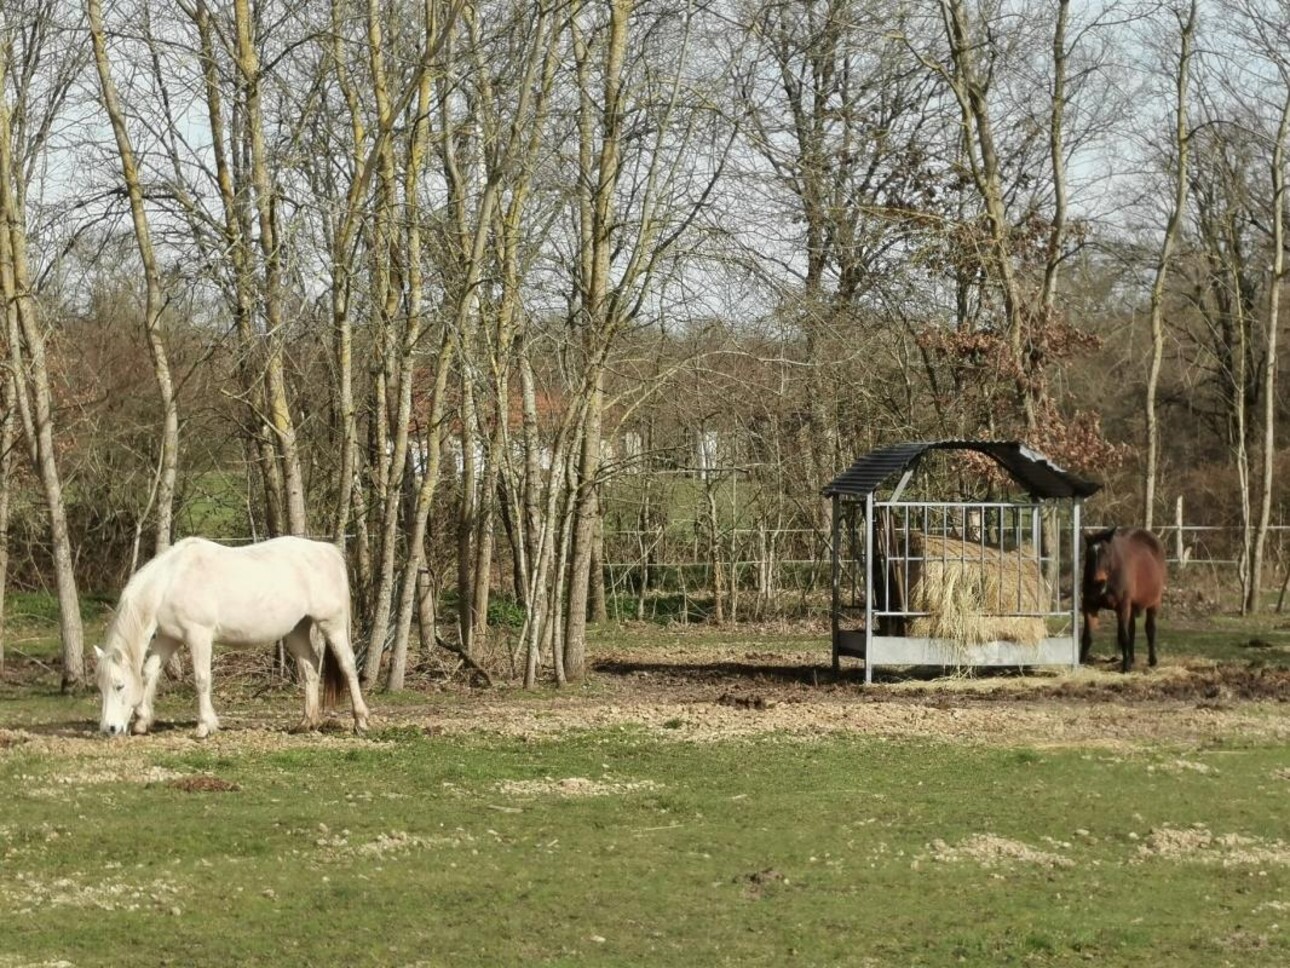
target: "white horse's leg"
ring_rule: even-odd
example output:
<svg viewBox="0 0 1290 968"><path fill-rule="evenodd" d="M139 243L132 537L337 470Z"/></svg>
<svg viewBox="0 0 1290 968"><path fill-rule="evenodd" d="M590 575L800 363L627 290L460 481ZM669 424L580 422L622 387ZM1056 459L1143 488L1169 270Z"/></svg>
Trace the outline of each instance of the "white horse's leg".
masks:
<svg viewBox="0 0 1290 968"><path fill-rule="evenodd" d="M196 732L197 738L204 738L219 729L219 722L214 711L211 696L212 637L209 631L203 629L190 632L185 636L191 655L198 700L198 723Z"/></svg>
<svg viewBox="0 0 1290 968"><path fill-rule="evenodd" d="M333 652L333 657L338 663L348 686L356 731L364 731L368 724L369 710L362 697L353 650L350 642L348 616L336 619L320 620L317 623Z"/></svg>
<svg viewBox="0 0 1290 968"><path fill-rule="evenodd" d="M321 726L320 679L321 655L315 652L310 635L311 619L305 618L283 639L285 647L295 658L304 680L304 716L295 729L301 732L316 730Z"/></svg>
<svg viewBox="0 0 1290 968"><path fill-rule="evenodd" d="M145 662L143 672L143 697L136 710L137 714L133 727L134 734L146 734L151 727L154 719L153 701L160 673L181 644L178 640L158 635L151 645L149 654Z"/></svg>

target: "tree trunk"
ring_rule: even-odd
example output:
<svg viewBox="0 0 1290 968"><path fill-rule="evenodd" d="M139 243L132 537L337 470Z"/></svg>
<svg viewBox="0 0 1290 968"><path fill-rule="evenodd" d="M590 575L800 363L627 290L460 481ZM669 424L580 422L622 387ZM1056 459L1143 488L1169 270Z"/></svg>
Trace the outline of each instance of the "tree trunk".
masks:
<svg viewBox="0 0 1290 968"><path fill-rule="evenodd" d="M25 214L18 209L17 172L12 154L11 109L7 94L8 53L0 49L0 236L0 274L5 302L15 306L22 347L10 349L13 356L22 348L30 367L31 411L38 464L36 469L40 477L48 513L59 608L59 619L62 648L62 691L67 692L81 688L85 680L82 624L74 568L74 558L65 510L62 481L57 462L54 433L52 395L45 354L45 336L35 307L26 250Z"/></svg>
<svg viewBox="0 0 1290 968"><path fill-rule="evenodd" d="M264 515L269 534L275 536L286 532L285 496L272 442L266 438L261 404L262 390L257 374L258 348L253 325L254 287L250 241L250 219L245 192L237 182L239 167L235 162L241 145L241 116L235 99L231 131L226 131L219 67L215 50L215 29L205 2L198 2L191 12L199 37L201 70L216 178L223 214L223 241L232 269L231 293L227 294L241 350L238 360L238 373L247 414L246 437L250 465L257 470L264 493Z"/></svg>
<svg viewBox="0 0 1290 968"><path fill-rule="evenodd" d="M170 547L179 451L179 416L167 353L160 331L160 318L164 305L158 268L133 149L125 123L124 115L110 71L100 0L88 0L90 30L103 102L113 130L124 180L129 199L134 232L144 271L145 285L144 327L162 411L162 427L155 502L157 510L154 554L159 554Z"/></svg>
<svg viewBox="0 0 1290 968"><path fill-rule="evenodd" d="M424 71L418 89L416 118L404 166L403 201L406 212L406 302L408 310L398 362L399 394L395 425L394 455L403 476L416 471L415 461L409 460L409 449L414 389L416 382L416 352L424 327L424 313L421 224L418 187L427 155L432 85L430 71ZM391 666L387 684L389 692L403 689L409 642L411 617L424 555L424 526L417 532L417 512L414 500L410 521L414 522L404 580L391 652ZM396 490L402 490L405 482L401 477L392 483L386 506L387 526L385 538L392 544L382 562L382 582L393 579L392 546L395 536L392 526L399 516ZM438 474L439 434L437 423L432 423L429 429L423 474ZM424 27L428 34L434 29L433 4L426 3ZM384 70L374 68L374 74L383 78ZM374 5L369 16L376 16Z"/></svg>
<svg viewBox="0 0 1290 968"><path fill-rule="evenodd" d="M273 432L275 449L281 461L288 527L291 534L307 535L308 527L303 478L296 431L287 392L283 353L283 320L280 291L281 259L275 217L275 194L269 174L269 164L260 99L261 73L248 0L233 0L237 32L236 54L243 93L251 160L251 182L258 219L259 238L263 265L263 301L266 329L267 355L264 378L269 422Z"/></svg>
<svg viewBox="0 0 1290 968"><path fill-rule="evenodd" d="M1250 586L1246 595L1246 612L1253 613L1260 611L1259 595L1261 590L1266 542L1270 525L1276 449L1275 431L1280 291L1285 274L1285 148L1290 125L1290 91L1287 91L1274 141L1271 170L1272 186L1272 262L1265 333L1265 353L1263 434L1261 480L1261 501L1257 529L1255 534Z"/></svg>
<svg viewBox="0 0 1290 968"><path fill-rule="evenodd" d="M971 173L985 209L990 232L991 254L1002 298L1017 398L1022 408L1027 436L1033 438L1038 427L1036 400L1039 388L1031 378L1030 367L1025 351L1026 331L1024 299L1013 262L1011 227L1002 185L1002 165L998 153L988 98L989 72L981 76L976 63L979 51L971 32L963 0L942 0L942 11L955 74L949 81L960 106Z"/></svg>
<svg viewBox="0 0 1290 968"><path fill-rule="evenodd" d="M473 656L473 642L475 627L473 578L475 574L474 550L479 478L477 455L477 436L473 376L464 366L461 377L460 443L462 466L459 509L457 525L457 566L458 630L460 645L465 654Z"/></svg>
<svg viewBox="0 0 1290 968"><path fill-rule="evenodd" d="M608 622L605 570L604 509L598 493L595 509L595 528L593 538L590 574L590 620L595 624L604 624Z"/></svg>
<svg viewBox="0 0 1290 968"><path fill-rule="evenodd" d="M589 402L575 481L573 529L571 539L569 579L565 617L565 639L563 645L563 665L566 678L572 682L584 678L586 667L586 636L590 572L596 520L596 486L599 468L603 398L603 376L597 372Z"/></svg>
<svg viewBox="0 0 1290 968"><path fill-rule="evenodd" d="M1174 144L1177 153L1174 171L1174 198L1162 243L1151 293L1150 308L1152 347L1144 408L1146 427L1146 446L1142 519L1146 530L1153 530L1160 444L1157 410L1157 394L1162 365L1165 336L1163 319L1165 287L1171 258L1185 213L1188 190L1188 153L1190 142L1188 123L1188 87L1192 46L1196 16L1196 6L1194 1L1190 6L1187 21L1180 24L1180 51L1176 81Z"/></svg>
<svg viewBox="0 0 1290 968"><path fill-rule="evenodd" d="M0 677L4 671L5 647L5 613L9 550L9 533L12 454L17 438L15 417L16 399L16 390L13 378L9 376L3 379L0 402Z"/></svg>
<svg viewBox="0 0 1290 968"><path fill-rule="evenodd" d="M725 588L720 541L720 531L718 510L716 498L716 481L709 471L709 475L705 481L705 502L707 514L708 546L708 555L713 597L713 619L717 625L724 625L726 618Z"/></svg>

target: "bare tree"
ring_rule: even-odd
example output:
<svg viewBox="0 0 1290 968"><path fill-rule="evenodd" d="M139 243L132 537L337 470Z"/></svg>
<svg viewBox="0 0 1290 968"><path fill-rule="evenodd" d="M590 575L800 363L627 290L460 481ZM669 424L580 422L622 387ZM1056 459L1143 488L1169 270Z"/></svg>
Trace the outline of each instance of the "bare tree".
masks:
<svg viewBox="0 0 1290 968"><path fill-rule="evenodd" d="M265 381L269 422L280 457L285 489L287 524L290 533L301 535L308 533L305 492L295 425L287 392L283 356L283 324L281 282L281 252L277 238L276 193L271 177L261 100L262 77L258 45L258 19L253 23L249 0L234 0L233 8L236 34L236 59L240 105L245 112L245 125L250 157L249 187L253 192L262 262L261 297L265 319L267 350Z"/></svg>
<svg viewBox="0 0 1290 968"><path fill-rule="evenodd" d="M803 486L814 491L844 460L839 413L856 395L869 392L868 372L852 365L871 358L873 335L862 331L863 307L907 300L909 276L896 268L899 252L913 247L922 212L934 194L930 144L940 136L935 91L900 35L908 26L908 8L882 0L814 0L804 3L765 2L751 6L746 21L750 42L734 95L743 138L758 162L747 174L751 190L768 194L777 208L775 221L764 225L758 213L742 213L748 245L758 247L750 262L771 277L783 315L801 335L801 406L810 422L801 475ZM811 514L822 534L828 530L827 506L818 501ZM786 252L784 270L777 271L774 259L781 244Z"/></svg>
<svg viewBox="0 0 1290 968"><path fill-rule="evenodd" d="M5 603L8 573L9 551L10 503L13 487L12 475L13 467L12 455L17 436L17 424L15 419L16 399L16 388L12 376L6 373L0 386L0 675L4 669L5 641Z"/></svg>
<svg viewBox="0 0 1290 968"><path fill-rule="evenodd" d="M1254 534L1249 581L1244 600L1244 612L1259 612L1266 547L1271 518L1275 479L1278 355L1281 289L1285 276L1286 145L1290 132L1290 59L1286 56L1284 39L1290 27L1290 12L1284 4L1268 4L1255 0L1238 0L1229 7L1236 18L1238 34L1257 65L1266 66L1279 82L1280 103L1269 104L1276 116L1270 125L1270 211L1266 220L1269 225L1271 253L1264 332L1263 403L1259 514ZM1269 100L1266 90L1272 89L1260 71L1255 83L1244 85L1256 103ZM1256 119L1265 113L1254 108Z"/></svg>
<svg viewBox="0 0 1290 968"><path fill-rule="evenodd" d="M179 415L167 352L159 329L164 302L159 271L143 196L143 190L124 114L111 73L100 0L86 0L95 62L100 84L102 102L113 130L130 207L133 226L145 278L144 328L151 357L162 410L162 425L155 501L157 512L154 553L159 554L171 544L174 499L179 457Z"/></svg>
<svg viewBox="0 0 1290 968"><path fill-rule="evenodd" d="M84 683L83 634L72 547L57 456L51 387L47 360L45 323L41 319L27 253L26 188L31 171L16 152L37 153L43 150L59 108L83 62L66 49L59 55L45 48L62 25L55 22L53 5L47 2L4 11L0 19L0 287L17 325L11 328L10 355L19 392L31 395L20 403L35 456L47 508L59 604L59 618L62 647L62 690L75 690ZM47 54L61 61L48 81L51 92L42 110L31 98L32 69ZM13 56L16 50L27 60L23 69L15 72Z"/></svg>
<svg viewBox="0 0 1290 968"><path fill-rule="evenodd" d="M639 316L645 301L656 294L660 276L676 269L678 259L725 168L733 133L724 134L709 106L711 101L683 83L695 26L695 11L654 11L655 20L639 16L634 0L612 0L602 21L589 6L578 6L569 26L577 97L576 238L569 317L578 367L571 393L575 450L566 599L563 604L563 670L571 681L585 675L587 611L600 482L607 361L623 333ZM701 150L706 157L704 177L693 179L688 174L689 153ZM632 45L633 30L649 35L650 44ZM650 138L627 137L639 123ZM664 71L665 55L676 66Z"/></svg>
<svg viewBox="0 0 1290 968"><path fill-rule="evenodd" d="M1144 527L1150 531L1153 527L1160 445L1157 400L1165 340L1164 311L1167 278L1174 249L1177 243L1187 204L1189 152L1191 137L1188 118L1188 88L1197 15L1197 4L1192 0L1184 15L1175 10L1178 24L1179 52L1174 77L1175 110L1172 137L1173 156L1171 170L1174 191L1167 222L1161 242L1150 298L1150 318L1152 349L1144 407L1146 427L1146 447L1142 517Z"/></svg>

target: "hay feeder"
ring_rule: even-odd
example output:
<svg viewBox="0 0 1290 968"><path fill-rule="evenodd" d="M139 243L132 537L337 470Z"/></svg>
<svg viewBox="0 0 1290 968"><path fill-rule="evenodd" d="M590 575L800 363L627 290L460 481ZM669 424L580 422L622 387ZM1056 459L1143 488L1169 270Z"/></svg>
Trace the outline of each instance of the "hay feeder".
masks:
<svg viewBox="0 0 1290 968"><path fill-rule="evenodd" d="M832 502L832 661L837 673L843 656L863 659L867 683L878 666L939 666L944 667L1078 665L1079 541L1081 503L1101 486L1068 473L1021 443L992 441L935 441L899 443L864 455L823 490ZM1000 500L904 498L928 453L956 451L990 457L1022 496ZM961 470L939 478L971 476Z"/></svg>

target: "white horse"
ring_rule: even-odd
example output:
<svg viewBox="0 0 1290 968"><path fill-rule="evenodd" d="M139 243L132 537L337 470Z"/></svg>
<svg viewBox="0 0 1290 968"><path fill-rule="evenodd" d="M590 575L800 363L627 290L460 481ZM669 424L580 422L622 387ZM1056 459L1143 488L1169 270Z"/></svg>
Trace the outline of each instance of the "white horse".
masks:
<svg viewBox="0 0 1290 968"><path fill-rule="evenodd" d="M303 672L305 691L304 715L298 729L317 729L321 724L319 677L325 677L328 704L348 685L356 731L366 728L369 712L361 695L350 638L350 595L344 557L332 544L296 537L282 537L243 547L231 548L200 538L184 538L141 568L127 583L106 635L105 648L96 647L98 684L102 697L101 733L124 734L135 716L133 732L146 733L153 723L153 700L160 670L182 644L190 650L198 698L199 716L196 736L205 737L220 727L211 702L211 663L213 642L248 646L282 639ZM310 623L316 624L327 644L316 651L310 637Z"/></svg>

